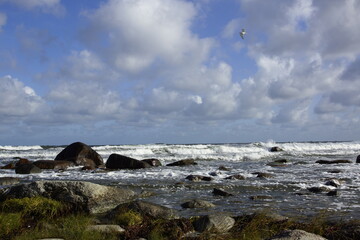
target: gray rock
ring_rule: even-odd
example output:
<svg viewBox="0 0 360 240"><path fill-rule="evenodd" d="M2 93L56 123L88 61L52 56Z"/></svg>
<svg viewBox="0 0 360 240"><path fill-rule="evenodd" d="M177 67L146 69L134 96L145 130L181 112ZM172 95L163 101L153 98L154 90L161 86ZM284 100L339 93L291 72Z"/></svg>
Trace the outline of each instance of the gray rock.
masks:
<svg viewBox="0 0 360 240"><path fill-rule="evenodd" d="M8 177L0 177L0 186L10 185L14 185L19 183L20 182L20 178Z"/></svg>
<svg viewBox="0 0 360 240"><path fill-rule="evenodd" d="M87 231L94 231L104 233L122 233L126 231L118 225L91 225L86 228Z"/></svg>
<svg viewBox="0 0 360 240"><path fill-rule="evenodd" d="M216 206L210 202L202 200L196 199L189 201L182 204L180 205L184 208L211 208Z"/></svg>
<svg viewBox="0 0 360 240"><path fill-rule="evenodd" d="M223 233L228 231L234 226L235 222L235 220L231 217L223 215L209 215L207 216L203 216L194 222L194 229L199 232L202 232L207 231L212 232Z"/></svg>
<svg viewBox="0 0 360 240"><path fill-rule="evenodd" d="M326 238L324 238L319 235L318 235L301 230L287 230L269 239L270 240L326 240Z"/></svg>
<svg viewBox="0 0 360 240"><path fill-rule="evenodd" d="M136 194L133 191L116 187L107 186L81 181L37 181L29 184L23 184L11 187L7 192L3 194L2 198L8 199L9 198L18 198L42 196L70 204L74 210L79 210L91 213L101 213L114 208L118 205L134 198Z"/></svg>
<svg viewBox="0 0 360 240"><path fill-rule="evenodd" d="M188 180L197 182L200 181L212 181L213 179L213 178L208 176L194 175L190 175L185 178Z"/></svg>

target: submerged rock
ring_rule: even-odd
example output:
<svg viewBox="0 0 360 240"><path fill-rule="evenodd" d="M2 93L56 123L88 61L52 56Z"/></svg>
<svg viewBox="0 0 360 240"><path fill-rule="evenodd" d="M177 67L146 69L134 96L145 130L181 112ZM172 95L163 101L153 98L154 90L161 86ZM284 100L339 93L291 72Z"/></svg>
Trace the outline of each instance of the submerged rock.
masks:
<svg viewBox="0 0 360 240"><path fill-rule="evenodd" d="M222 189L216 188L214 188L212 193L216 196L223 196L227 197L229 196L233 196L233 194L227 192Z"/></svg>
<svg viewBox="0 0 360 240"><path fill-rule="evenodd" d="M168 166L182 166L197 165L197 163L193 160L195 159L185 159L183 160L178 161L165 165Z"/></svg>
<svg viewBox="0 0 360 240"><path fill-rule="evenodd" d="M247 178L245 176L238 174L230 176L229 176L224 179L231 180L244 180Z"/></svg>
<svg viewBox="0 0 360 240"><path fill-rule="evenodd" d="M85 166L93 166L97 167L103 165L104 163L102 157L94 150L89 146L83 143L79 142L76 142L71 144L64 149L55 157L55 161L68 161L72 162L76 165Z"/></svg>
<svg viewBox="0 0 360 240"><path fill-rule="evenodd" d="M118 205L134 198L137 195L133 191L116 187L107 186L81 181L38 181L27 184L23 184L11 187L7 192L5 192L1 198L5 199L16 198L20 198L41 196L63 202L68 204L75 210L83 211L91 213L101 213L116 207Z"/></svg>
<svg viewBox="0 0 360 240"><path fill-rule="evenodd" d="M181 207L186 208L211 208L216 206L210 202L202 200L196 199L189 201L182 204L181 203Z"/></svg>
<svg viewBox="0 0 360 240"><path fill-rule="evenodd" d="M42 172L40 168L36 166L32 163L27 163L29 164L23 164L16 166L15 171L16 174L33 174L40 173Z"/></svg>
<svg viewBox="0 0 360 240"><path fill-rule="evenodd" d="M352 163L352 161L348 160L319 160L317 161L316 162L316 163L321 164L341 164L348 163Z"/></svg>
<svg viewBox="0 0 360 240"><path fill-rule="evenodd" d="M41 169L48 169L63 170L67 169L69 167L74 166L74 163L69 161L63 161L57 160L59 161L49 160L37 160L39 161L35 161L33 164Z"/></svg>
<svg viewBox="0 0 360 240"><path fill-rule="evenodd" d="M279 152L284 150L277 146L273 147L271 147L269 151L272 152Z"/></svg>
<svg viewBox="0 0 360 240"><path fill-rule="evenodd" d="M194 181L212 181L213 179L212 177L197 175L190 175L186 177L187 180Z"/></svg>
<svg viewBox="0 0 360 240"><path fill-rule="evenodd" d="M142 161L145 162L154 167L162 166L162 165L160 161L160 160L153 158L149 159L145 159L140 161Z"/></svg>

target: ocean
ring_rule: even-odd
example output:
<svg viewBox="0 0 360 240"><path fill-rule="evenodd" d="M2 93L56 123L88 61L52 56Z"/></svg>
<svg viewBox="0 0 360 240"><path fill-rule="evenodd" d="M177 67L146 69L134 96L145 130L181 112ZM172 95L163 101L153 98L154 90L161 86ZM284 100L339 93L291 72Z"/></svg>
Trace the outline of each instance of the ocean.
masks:
<svg viewBox="0 0 360 240"><path fill-rule="evenodd" d="M80 167L72 167L65 171L43 170L42 173L26 175L15 174L14 170L0 169L0 177L19 177L23 183L38 180L79 180L129 188L146 195L145 200L173 208L178 209L183 216L190 216L221 212L226 212L232 215L239 215L251 213L258 211L271 211L287 216L307 217L324 212L330 213L336 218L353 218L360 219L360 164L356 164L356 159L360 152L360 142L298 142L278 143L271 141L241 144L170 144L122 145L104 145L90 146L102 156L105 163L110 154L115 153L141 160L149 158L155 158L160 160L163 166L147 169L107 171L100 169L92 171L82 171ZM33 161L40 160L53 160L59 152L63 150L65 146L0 146L0 166L16 161L16 157L26 158ZM180 205L192 199L200 199L212 202L217 206L211 209L182 209ZM194 159L198 164L193 166L179 167L165 165L182 159ZM212 181L205 181L193 182L185 179L189 175L198 175L212 177ZM331 164L318 164L317 160L348 160L353 163ZM212 192L214 188L220 188L233 195L228 197L214 196ZM324 188L324 192L314 193L307 190L313 187ZM328 180L336 180L341 184L337 187L328 185ZM258 173L269 173L272 178L259 178ZM242 180L226 178L235 175L241 175L246 178ZM275 146L282 148L282 152L271 152L270 148ZM336 196L327 196L328 191L337 190ZM228 170L220 170L220 166L226 167ZM8 186L0 186L1 189Z"/></svg>

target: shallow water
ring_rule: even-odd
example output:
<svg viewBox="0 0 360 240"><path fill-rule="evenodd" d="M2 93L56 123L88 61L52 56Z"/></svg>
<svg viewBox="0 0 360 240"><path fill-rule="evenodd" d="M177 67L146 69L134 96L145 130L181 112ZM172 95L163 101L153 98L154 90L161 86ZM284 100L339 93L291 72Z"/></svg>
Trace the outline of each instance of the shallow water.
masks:
<svg viewBox="0 0 360 240"><path fill-rule="evenodd" d="M336 211L333 216L360 219L360 180L359 171L360 164L355 163L357 157L360 153L360 142L335 142L279 143L270 142L266 143L228 144L165 145L167 144L92 146L103 158L105 163L110 154L116 153L139 159L158 158L164 166L150 169L110 171L97 170L92 172L80 171L80 167L71 168L66 171L44 171L40 174L22 175L15 174L14 170L0 170L0 177L18 177L25 181L29 181L45 179L62 180L81 180L131 188L137 191L146 191L156 193L146 199L163 205L181 210L182 215L187 216L223 211L235 215L268 209L289 216L308 216L324 210ZM0 166L15 161L13 157L21 157L36 160L53 159L65 147L55 146L0 146ZM324 193L316 194L308 192L307 188L324 186L325 182L330 179L339 179L342 184L337 188L339 196L328 196ZM182 210L179 204L194 198L207 200L218 206L213 209L191 210ZM164 165L172 162L189 158L195 159L198 165L185 167L169 167ZM191 182L185 179L190 174L196 175L211 176L214 180L210 182ZM336 159L352 160L352 164L339 164L323 165L314 163L318 160L334 160ZM212 191L214 187L223 189L234 196L224 197L213 196ZM225 180L225 178L239 173L247 178L244 180ZM272 174L274 178L260 179L255 172L263 172ZM287 159L288 163L271 166L268 164L279 159ZM269 149L274 146L282 148L283 152L270 152ZM251 196L266 196L266 199L250 200ZM219 170L219 166L226 166L230 171ZM339 170L339 173L332 173L333 170ZM327 186L330 190L336 188Z"/></svg>

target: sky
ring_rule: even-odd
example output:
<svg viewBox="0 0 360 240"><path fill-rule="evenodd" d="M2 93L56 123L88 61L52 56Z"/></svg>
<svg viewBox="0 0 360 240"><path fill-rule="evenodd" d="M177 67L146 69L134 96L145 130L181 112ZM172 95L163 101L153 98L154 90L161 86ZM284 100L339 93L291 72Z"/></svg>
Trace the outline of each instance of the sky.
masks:
<svg viewBox="0 0 360 240"><path fill-rule="evenodd" d="M271 141L360 141L360 0L142 0L0 0L0 145L46 145L69 144L78 140L88 144L212 143L231 143ZM244 40L238 34L243 28L247 31Z"/></svg>

